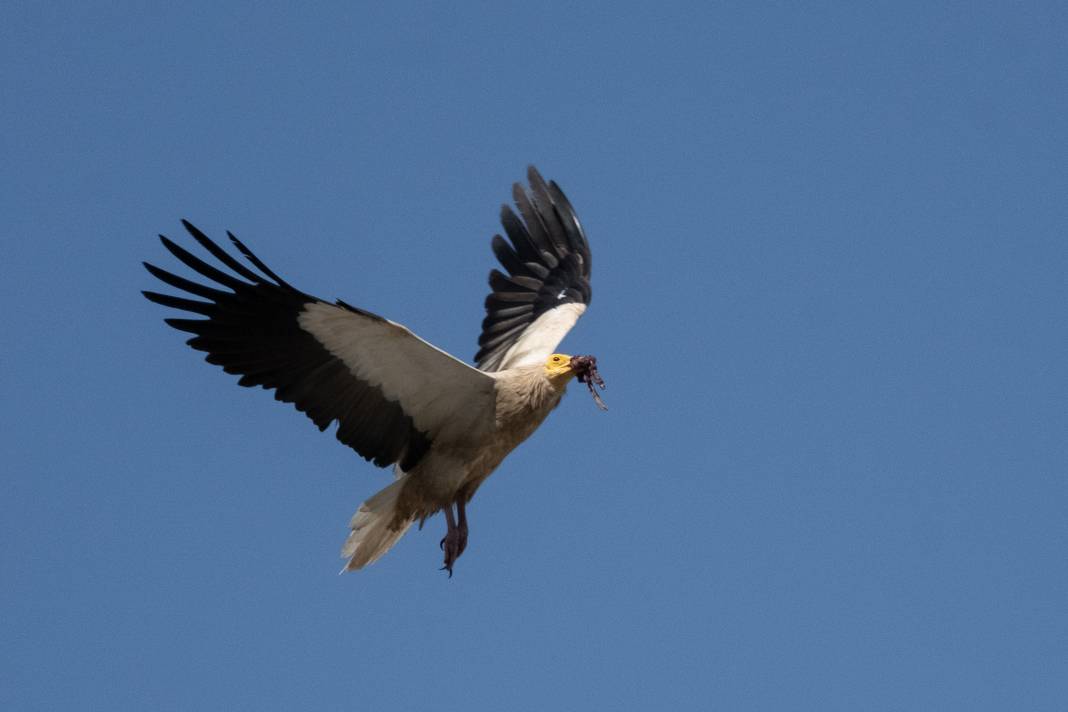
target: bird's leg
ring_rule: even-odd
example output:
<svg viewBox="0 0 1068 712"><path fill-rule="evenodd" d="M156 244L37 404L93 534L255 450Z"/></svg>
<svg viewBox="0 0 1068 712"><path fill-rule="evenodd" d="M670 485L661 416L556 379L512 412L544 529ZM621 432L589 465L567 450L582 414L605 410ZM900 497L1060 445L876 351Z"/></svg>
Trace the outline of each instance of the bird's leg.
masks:
<svg viewBox="0 0 1068 712"><path fill-rule="evenodd" d="M446 541L449 537L449 535L456 527L454 516L451 503L443 508L446 520L447 528L446 536L441 539L439 546L444 550Z"/></svg>
<svg viewBox="0 0 1068 712"><path fill-rule="evenodd" d="M468 537L468 529L466 513L466 498L462 493L456 502L458 518L457 527L459 535L459 548L457 554L457 558L465 551Z"/></svg>
<svg viewBox="0 0 1068 712"><path fill-rule="evenodd" d="M455 517L453 512L452 503L449 503L444 509L447 527L446 536L440 541L440 546L445 554L443 569L448 571L450 579L452 576L452 568L454 563L459 556L463 549L461 542L460 530L456 523ZM466 542L466 530L463 539Z"/></svg>

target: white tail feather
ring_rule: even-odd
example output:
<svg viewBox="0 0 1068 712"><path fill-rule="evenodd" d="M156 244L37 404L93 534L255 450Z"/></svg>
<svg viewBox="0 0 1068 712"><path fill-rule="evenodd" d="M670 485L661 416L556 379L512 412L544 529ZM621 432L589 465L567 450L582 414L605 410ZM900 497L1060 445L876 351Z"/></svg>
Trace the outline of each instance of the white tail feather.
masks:
<svg viewBox="0 0 1068 712"><path fill-rule="evenodd" d="M411 519L394 529L391 525L394 520L396 502L407 478L401 475L395 482L380 491L364 502L354 515L350 523L351 532L341 550L341 556L349 560L340 573L357 570L374 562L388 551L410 527L415 519Z"/></svg>

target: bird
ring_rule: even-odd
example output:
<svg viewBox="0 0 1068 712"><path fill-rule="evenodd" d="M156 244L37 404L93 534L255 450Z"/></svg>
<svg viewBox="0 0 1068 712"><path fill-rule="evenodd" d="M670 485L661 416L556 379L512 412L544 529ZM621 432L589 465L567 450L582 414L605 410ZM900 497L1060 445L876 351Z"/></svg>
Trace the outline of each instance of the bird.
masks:
<svg viewBox="0 0 1068 712"><path fill-rule="evenodd" d="M226 236L248 264L244 264L184 218L183 228L218 265L212 265L162 234L158 236L168 253L200 276L196 282L144 261L148 273L184 295L142 291L151 302L187 313L181 318L164 318L166 325L194 335L185 342L227 373L240 376L238 385L273 390L275 400L292 404L323 431L336 421L336 439L376 466L393 467L394 481L362 503L353 516L341 552L344 572L359 570L381 558L413 525L443 511L447 529L440 543L448 576L468 545L467 506L479 487L511 451L529 437L560 402L571 379L585 384L600 409L607 409L594 387L606 388L594 356L557 353L555 349L591 303L591 256L585 232L569 200L554 181L546 182L534 166L527 167L528 188L516 182L511 190L516 209L502 204L500 219L505 237L493 235L490 248L504 271L492 268L478 348L472 366L427 342L402 325L339 299L331 302L306 294L277 275L230 231Z"/></svg>

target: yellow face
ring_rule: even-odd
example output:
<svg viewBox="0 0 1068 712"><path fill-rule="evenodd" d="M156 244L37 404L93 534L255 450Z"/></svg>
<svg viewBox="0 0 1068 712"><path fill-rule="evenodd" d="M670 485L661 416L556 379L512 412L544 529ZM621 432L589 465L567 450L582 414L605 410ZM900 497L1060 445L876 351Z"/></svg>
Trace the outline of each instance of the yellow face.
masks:
<svg viewBox="0 0 1068 712"><path fill-rule="evenodd" d="M571 367L571 356L564 354L552 354L546 361L544 367L549 377L554 378L569 376L573 375Z"/></svg>

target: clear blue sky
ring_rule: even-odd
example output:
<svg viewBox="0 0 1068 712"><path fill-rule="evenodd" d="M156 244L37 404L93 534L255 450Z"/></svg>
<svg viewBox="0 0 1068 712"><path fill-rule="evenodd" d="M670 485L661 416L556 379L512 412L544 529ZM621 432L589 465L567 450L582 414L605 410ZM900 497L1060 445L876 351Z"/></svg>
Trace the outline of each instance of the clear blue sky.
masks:
<svg viewBox="0 0 1068 712"><path fill-rule="evenodd" d="M0 500L0 707L5 709L870 710L1063 710L1068 694L1068 87L1065 3L752 3L675 5L542 3L390 4L54 4L21 2L0 10L2 113L2 496ZM338 577L338 550L355 506L390 480L295 412L201 361L138 292L153 285L140 260L176 267L154 235L179 236L182 216L217 236L229 228L299 288L381 312L464 359L474 355L498 209L530 162L565 187L593 245L593 304L563 348L599 356L610 412L603 413L578 389L480 491L471 508L472 540L451 581L440 571L440 516L365 572Z"/></svg>

